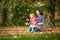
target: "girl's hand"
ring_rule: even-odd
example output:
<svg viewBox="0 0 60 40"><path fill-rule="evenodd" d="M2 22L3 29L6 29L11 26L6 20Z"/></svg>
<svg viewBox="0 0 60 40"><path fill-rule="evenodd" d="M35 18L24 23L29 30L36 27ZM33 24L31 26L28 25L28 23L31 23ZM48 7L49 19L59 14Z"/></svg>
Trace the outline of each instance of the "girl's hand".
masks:
<svg viewBox="0 0 60 40"><path fill-rule="evenodd" d="M27 26L29 26L31 24L27 22L27 23L24 24Z"/></svg>

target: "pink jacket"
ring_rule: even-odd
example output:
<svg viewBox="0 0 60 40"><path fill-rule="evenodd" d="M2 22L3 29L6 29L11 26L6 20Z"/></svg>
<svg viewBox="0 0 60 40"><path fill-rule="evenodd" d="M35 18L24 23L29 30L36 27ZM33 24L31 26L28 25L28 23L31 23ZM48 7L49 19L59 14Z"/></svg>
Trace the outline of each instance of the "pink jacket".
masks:
<svg viewBox="0 0 60 40"><path fill-rule="evenodd" d="M35 26L37 22L35 17L31 18L30 19L30 25L31 25Z"/></svg>

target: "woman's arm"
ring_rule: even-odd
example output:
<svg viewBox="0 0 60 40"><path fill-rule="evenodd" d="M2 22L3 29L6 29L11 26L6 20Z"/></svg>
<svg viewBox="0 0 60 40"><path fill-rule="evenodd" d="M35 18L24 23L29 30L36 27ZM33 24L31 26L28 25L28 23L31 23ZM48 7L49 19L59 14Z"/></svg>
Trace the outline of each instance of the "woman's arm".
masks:
<svg viewBox="0 0 60 40"><path fill-rule="evenodd" d="M38 23L38 25L42 25L44 22L44 16L41 17L41 21L42 22Z"/></svg>
<svg viewBox="0 0 60 40"><path fill-rule="evenodd" d="M41 22L45 23L44 22L44 16L41 17Z"/></svg>
<svg viewBox="0 0 60 40"><path fill-rule="evenodd" d="M37 23L38 25L42 25L43 23L42 21L41 23Z"/></svg>

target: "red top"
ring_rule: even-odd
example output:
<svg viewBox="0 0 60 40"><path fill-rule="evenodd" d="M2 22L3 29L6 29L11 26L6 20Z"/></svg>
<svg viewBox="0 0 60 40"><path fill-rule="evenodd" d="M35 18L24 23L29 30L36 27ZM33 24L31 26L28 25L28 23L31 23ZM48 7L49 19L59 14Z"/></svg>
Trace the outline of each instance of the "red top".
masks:
<svg viewBox="0 0 60 40"><path fill-rule="evenodd" d="M30 24L34 26L36 25L36 18L34 17L32 18L30 18Z"/></svg>

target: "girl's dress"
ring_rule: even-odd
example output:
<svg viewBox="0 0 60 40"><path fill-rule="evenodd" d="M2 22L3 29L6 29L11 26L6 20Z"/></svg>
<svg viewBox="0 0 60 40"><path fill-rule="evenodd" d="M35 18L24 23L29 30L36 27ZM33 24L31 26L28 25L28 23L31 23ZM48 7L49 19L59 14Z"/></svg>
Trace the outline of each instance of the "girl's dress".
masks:
<svg viewBox="0 0 60 40"><path fill-rule="evenodd" d="M30 18L30 25L28 29L28 31L32 31L33 33L36 23L36 18L34 17L32 18Z"/></svg>

